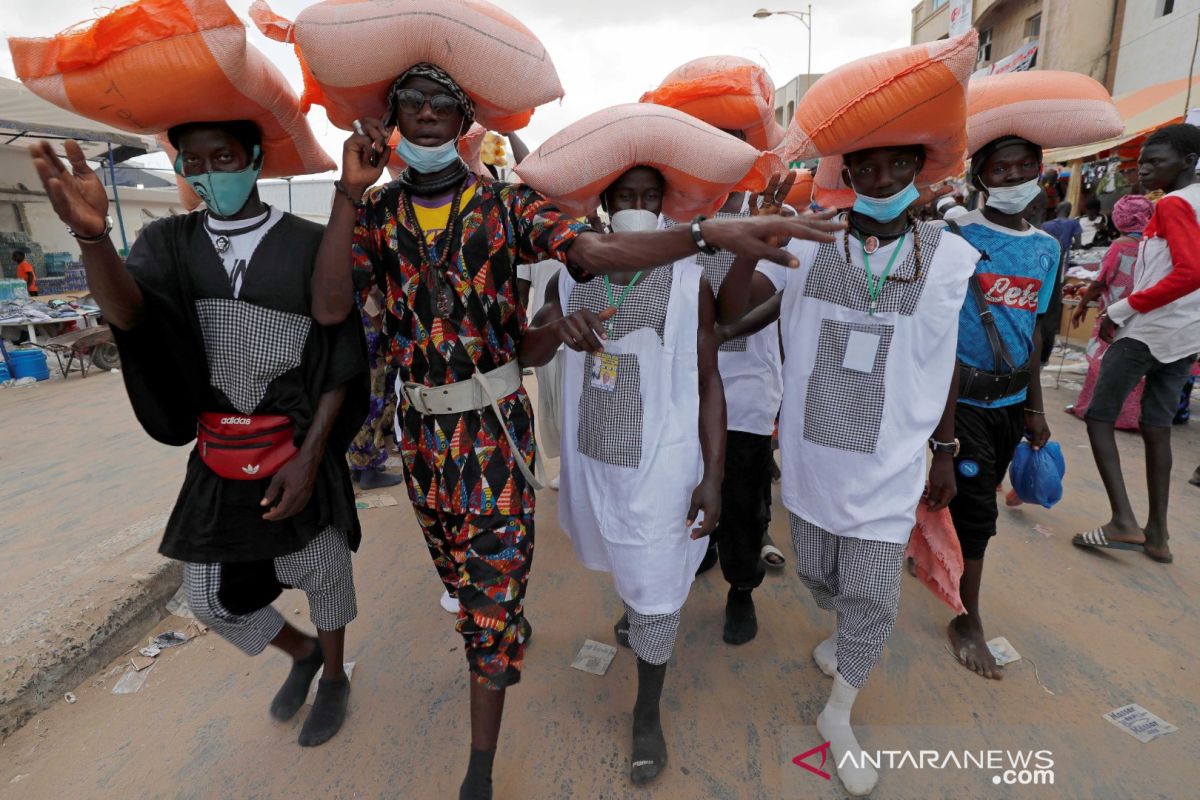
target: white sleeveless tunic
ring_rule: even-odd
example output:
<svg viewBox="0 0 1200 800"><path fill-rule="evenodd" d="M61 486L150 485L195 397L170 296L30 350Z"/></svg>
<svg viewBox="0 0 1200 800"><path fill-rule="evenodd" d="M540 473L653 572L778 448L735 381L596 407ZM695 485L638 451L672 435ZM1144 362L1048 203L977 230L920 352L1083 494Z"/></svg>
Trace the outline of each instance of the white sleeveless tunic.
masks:
<svg viewBox="0 0 1200 800"><path fill-rule="evenodd" d="M702 270L692 261L645 272L612 320L613 332L605 344L605 354L616 356L618 363L615 391L597 387L593 378L594 356L566 349L563 372L563 416L559 518L581 562L590 569L611 572L620 598L640 614L667 614L682 608L708 540L692 540L686 519L692 493L704 473L699 437L699 387L697 357L698 295ZM560 273L560 299L565 315L583 307L598 312L609 305L601 277L579 285L563 269ZM613 294L619 297L624 287L613 285Z"/></svg>

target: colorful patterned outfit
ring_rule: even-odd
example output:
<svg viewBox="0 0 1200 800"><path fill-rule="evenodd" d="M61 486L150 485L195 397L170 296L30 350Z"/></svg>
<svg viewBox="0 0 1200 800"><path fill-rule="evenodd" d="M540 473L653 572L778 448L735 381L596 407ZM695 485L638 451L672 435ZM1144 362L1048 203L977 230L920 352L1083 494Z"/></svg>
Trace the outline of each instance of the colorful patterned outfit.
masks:
<svg viewBox="0 0 1200 800"><path fill-rule="evenodd" d="M370 376L370 398L368 412L362 427L350 445L348 455L351 470L355 473L384 469L388 457L389 441L395 438L394 420L396 408L396 395L394 389L395 370L391 368L387 357L388 347L388 338L385 331L379 330L360 299L356 305L361 318L365 336Z"/></svg>
<svg viewBox="0 0 1200 800"><path fill-rule="evenodd" d="M414 213L423 217L437 203L412 197L422 211L405 209L405 190L397 181L372 191L357 216L352 256L355 269L371 276L384 294L391 365L398 370L399 381L435 386L470 379L475 371L487 372L514 360L528 321L516 288L516 265L552 258L565 262L569 243L590 227L566 216L528 186L478 181L464 199L457 224L444 227L456 234L448 244L445 232L431 243L430 260L436 263L445 246L453 247L444 274L454 298L447 318L436 314L436 283L421 265ZM524 588L533 546L534 495L516 464L517 456L533 467L533 410L523 387L499 402L504 421L488 410L423 417L401 396L398 432L409 492L443 582L463 603L458 626L466 641L468 661L478 682L499 689L518 681L525 643L516 631L522 621ZM492 536L498 531L503 548L474 541L479 535ZM501 424L507 424L520 452L513 453Z"/></svg>

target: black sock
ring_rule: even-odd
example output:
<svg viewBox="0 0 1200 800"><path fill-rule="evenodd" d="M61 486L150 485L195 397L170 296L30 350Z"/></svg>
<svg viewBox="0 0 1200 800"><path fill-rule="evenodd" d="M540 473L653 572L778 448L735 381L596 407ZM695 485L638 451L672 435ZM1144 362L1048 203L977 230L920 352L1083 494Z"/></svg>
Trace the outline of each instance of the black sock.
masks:
<svg viewBox="0 0 1200 800"><path fill-rule="evenodd" d="M323 654L318 641L313 639L314 649L310 655L294 661L288 676L272 701L270 712L275 719L285 721L292 718L303 705L314 677L323 664Z"/></svg>
<svg viewBox="0 0 1200 800"><path fill-rule="evenodd" d="M652 665L638 658L638 694L633 715L633 742L631 764L631 780L636 784L643 784L655 778L667 762L667 749L661 726L660 707L661 696L668 664Z"/></svg>
<svg viewBox="0 0 1200 800"><path fill-rule="evenodd" d="M755 638L758 629L755 609L752 597L752 589L744 589L732 587L728 591L726 610L726 616L723 634L724 642L731 644L743 644Z"/></svg>
<svg viewBox="0 0 1200 800"><path fill-rule="evenodd" d="M316 699L303 726L298 740L300 745L308 747L320 745L332 738L340 729L345 719L350 689L350 679L344 675L340 679L327 681L323 678L319 680Z"/></svg>
<svg viewBox="0 0 1200 800"><path fill-rule="evenodd" d="M492 800L492 772L495 750L484 751L472 747L470 751L470 758L467 773L460 788L459 800Z"/></svg>

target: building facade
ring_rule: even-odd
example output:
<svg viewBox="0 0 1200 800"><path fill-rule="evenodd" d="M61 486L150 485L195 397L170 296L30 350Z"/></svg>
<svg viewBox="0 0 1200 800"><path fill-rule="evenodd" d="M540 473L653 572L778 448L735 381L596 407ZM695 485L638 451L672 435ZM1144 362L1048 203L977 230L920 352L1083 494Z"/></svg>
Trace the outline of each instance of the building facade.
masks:
<svg viewBox="0 0 1200 800"><path fill-rule="evenodd" d="M1116 39L1120 8L1127 0L974 0L970 4L973 27L979 32L980 48L977 65L978 74L1040 68L1078 72L1089 75L1112 88L1112 77L1110 66L1111 42ZM951 11L961 0L922 0L913 8L911 40L915 45L947 37ZM1137 0L1129 4L1167 2L1171 0ZM1200 0L1185 0L1196 4Z"/></svg>
<svg viewBox="0 0 1200 800"><path fill-rule="evenodd" d="M1114 54L1114 80L1111 88L1115 97L1157 84L1187 78L1197 69L1193 59L1200 34L1200 0L1122 0L1123 14L1118 37L1119 45ZM1200 106L1199 96L1193 100L1193 107Z"/></svg>

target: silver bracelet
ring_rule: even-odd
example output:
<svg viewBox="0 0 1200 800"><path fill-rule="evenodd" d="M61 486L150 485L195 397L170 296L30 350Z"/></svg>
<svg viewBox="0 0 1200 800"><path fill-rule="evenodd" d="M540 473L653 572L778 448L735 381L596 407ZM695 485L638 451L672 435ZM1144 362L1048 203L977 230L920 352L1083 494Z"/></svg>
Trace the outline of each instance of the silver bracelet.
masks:
<svg viewBox="0 0 1200 800"><path fill-rule="evenodd" d="M108 239L113 229L113 221L111 216L106 216L105 221L105 228L100 234L93 236L83 236L77 233L67 225L66 228L69 234L78 241L82 243L97 243L102 242Z"/></svg>
<svg viewBox="0 0 1200 800"><path fill-rule="evenodd" d="M1033 413L1039 415L1045 416L1046 412L1037 410L1027 407L1023 409L1027 413Z"/></svg>

